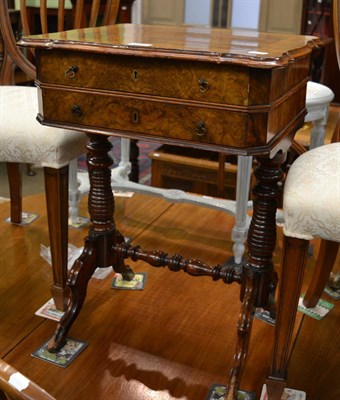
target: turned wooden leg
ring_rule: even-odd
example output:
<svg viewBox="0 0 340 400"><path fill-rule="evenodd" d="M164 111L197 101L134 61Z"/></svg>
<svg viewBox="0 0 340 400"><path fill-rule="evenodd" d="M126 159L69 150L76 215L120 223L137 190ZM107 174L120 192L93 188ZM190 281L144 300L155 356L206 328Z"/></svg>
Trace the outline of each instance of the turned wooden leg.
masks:
<svg viewBox="0 0 340 400"><path fill-rule="evenodd" d="M304 270L306 263L309 242L302 239L288 237L284 237L281 260L281 279L279 279L279 288L277 308L275 323L275 337L271 368L269 376L266 380L268 400L280 400L286 384L288 359L290 355L291 343L303 277Z"/></svg>
<svg viewBox="0 0 340 400"><path fill-rule="evenodd" d="M244 267L241 294L242 303L238 323L238 332L236 350L230 375L228 388L227 400L237 399L237 395L247 353L252 325L254 312L255 307L263 307L267 306L269 298L273 291L273 287L275 280L275 275L272 258L273 253L276 243L276 213L280 191L277 183L282 179L283 175L280 167L285 159L285 155L281 154L277 154L273 159L265 158L258 158L259 166L254 173L257 180L256 184L253 190L254 198L254 211L248 234L248 259Z"/></svg>
<svg viewBox="0 0 340 400"><path fill-rule="evenodd" d="M338 253L339 243L331 241L325 240L321 240L320 248L319 251L314 271L307 291L304 297L303 302L304 305L309 308L316 306L320 298L327 283Z"/></svg>
<svg viewBox="0 0 340 400"><path fill-rule="evenodd" d="M87 162L90 182L90 188L88 200L89 213L92 224L89 230L89 236L85 241L84 250L81 256L75 262L71 270L67 284L71 291L69 304L66 312L58 325L55 335L51 340L48 347L50 351L55 351L62 347L66 340L68 332L80 311L85 299L87 286L90 279L96 267L103 267L114 266L116 261L113 249L116 238L115 224L113 219L114 205L114 200L111 188L111 170L112 160L108 153L112 147L112 145L106 136L89 134Z"/></svg>
<svg viewBox="0 0 340 400"><path fill-rule="evenodd" d="M20 169L20 163L6 163L7 168L7 172L9 184L10 198L10 218L12 223L17 223L17 224L21 223L22 219L22 181Z"/></svg>
<svg viewBox="0 0 340 400"><path fill-rule="evenodd" d="M52 295L57 309L64 310L67 308L68 296L69 291L66 285L67 277L68 273L67 269L68 249L68 180L69 168L66 166L59 169L44 167L45 188L49 231L51 255L53 272L53 284L51 288Z"/></svg>

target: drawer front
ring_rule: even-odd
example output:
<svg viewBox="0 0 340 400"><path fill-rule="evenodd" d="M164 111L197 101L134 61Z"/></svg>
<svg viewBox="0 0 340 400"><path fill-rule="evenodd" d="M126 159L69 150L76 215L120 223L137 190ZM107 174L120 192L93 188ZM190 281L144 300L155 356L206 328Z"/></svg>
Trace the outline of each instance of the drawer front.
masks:
<svg viewBox="0 0 340 400"><path fill-rule="evenodd" d="M42 90L43 110L39 110L46 122L66 123L85 128L89 127L113 131L121 131L174 139L184 141L214 144L242 148L246 147L248 115L235 112L174 104L118 96L98 94L88 94L71 91L64 91L50 88Z"/></svg>
<svg viewBox="0 0 340 400"><path fill-rule="evenodd" d="M226 104L247 106L249 101L249 75L248 68L231 65L219 65L210 63L175 60L153 59L137 57L119 56L113 56L67 52L50 52L41 50L38 57L40 70L39 80L46 83L123 92L144 94L148 95Z"/></svg>

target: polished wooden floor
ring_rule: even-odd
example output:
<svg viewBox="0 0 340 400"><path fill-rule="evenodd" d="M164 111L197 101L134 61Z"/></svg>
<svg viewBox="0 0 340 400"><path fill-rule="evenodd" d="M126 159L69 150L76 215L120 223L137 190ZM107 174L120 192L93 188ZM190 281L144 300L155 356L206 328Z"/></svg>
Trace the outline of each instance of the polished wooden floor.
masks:
<svg viewBox="0 0 340 400"><path fill-rule="evenodd" d="M44 388L59 400L151 400L185 399L190 400L204 400L212 383L225 383L235 345L236 323L239 309L238 284L227 285L204 278L196 278L162 269L156 269L139 262L133 265L134 270L148 273L145 291L119 291L111 288L113 273L103 280L91 279L84 307L70 334L74 338L87 341L89 345L70 366L64 369L34 358L30 354L52 336L57 323L35 316L35 311L50 298L51 268L39 254L41 244L48 245L48 235L44 196L40 194L24 198L24 210L38 213L40 217L31 225L24 227L8 224L3 220L8 214L8 203L0 204L0 236L1 240L0 269L0 356ZM131 198L117 198L116 203L117 224L121 232L146 248L159 248L170 253L179 253L185 256L199 258L210 263L221 263L231 255L230 231L234 220L225 213L190 205L168 203L156 198L136 195ZM299 313L296 328L297 335L290 363L289 386L307 392L307 400L340 400L340 301L336 306L322 321L316 321ZM258 400L270 358L273 328L268 324L255 320L246 370L241 385L242 389L256 391ZM87 230L70 230L70 242L80 247ZM310 258L305 279L306 283L313 267L314 259ZM274 263L279 261L281 237L280 233ZM82 214L86 213L86 202L82 200Z"/></svg>

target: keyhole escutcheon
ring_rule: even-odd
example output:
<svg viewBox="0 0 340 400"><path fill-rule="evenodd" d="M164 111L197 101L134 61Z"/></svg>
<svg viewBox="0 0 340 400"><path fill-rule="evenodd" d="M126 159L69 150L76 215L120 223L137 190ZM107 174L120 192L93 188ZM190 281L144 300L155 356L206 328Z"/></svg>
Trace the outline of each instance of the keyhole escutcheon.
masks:
<svg viewBox="0 0 340 400"><path fill-rule="evenodd" d="M138 79L138 70L133 70L132 77L133 81L135 81L135 83Z"/></svg>
<svg viewBox="0 0 340 400"><path fill-rule="evenodd" d="M132 123L134 124L138 124L139 122L139 115L138 111L133 111L132 114Z"/></svg>

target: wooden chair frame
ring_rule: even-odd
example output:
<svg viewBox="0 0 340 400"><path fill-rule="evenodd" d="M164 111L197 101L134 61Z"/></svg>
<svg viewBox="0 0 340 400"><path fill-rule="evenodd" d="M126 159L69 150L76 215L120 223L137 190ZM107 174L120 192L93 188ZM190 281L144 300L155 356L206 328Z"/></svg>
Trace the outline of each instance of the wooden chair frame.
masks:
<svg viewBox="0 0 340 400"><path fill-rule="evenodd" d="M68 240L68 205L69 165L58 169L44 166L45 188L47 203L47 210L54 280L51 290L57 308L62 310L66 308L68 296L68 290L66 286L67 274ZM0 21L1 33L4 45L4 55L0 78L0 85L15 85L15 69L19 68L33 81L36 77L36 71L34 66L16 45L16 40L11 26L7 1L0 1ZM11 202L11 222L20 224L22 216L22 201L20 163L7 163L7 167ZM100 4L100 0L93 0L90 15L85 14L85 0L73 0L74 8L74 28L80 28L86 24L93 27L97 23ZM104 25L114 24L119 10L119 0L107 0L102 21ZM43 33L47 33L48 29L47 16L47 0L41 0L40 5L40 11L41 25ZM30 29L27 19L26 0L21 0L20 4L21 20L25 34L30 34ZM58 16L58 29L63 31L64 25L65 7L63 1L59 1Z"/></svg>

